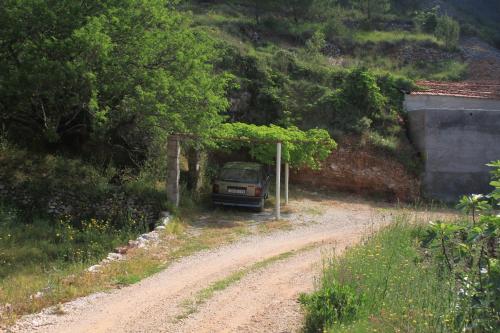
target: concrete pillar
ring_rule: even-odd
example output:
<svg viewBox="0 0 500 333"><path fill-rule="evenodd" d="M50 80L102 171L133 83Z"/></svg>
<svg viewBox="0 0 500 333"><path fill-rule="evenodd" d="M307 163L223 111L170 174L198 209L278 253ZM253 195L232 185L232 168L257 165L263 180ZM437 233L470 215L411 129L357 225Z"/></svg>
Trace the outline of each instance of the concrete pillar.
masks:
<svg viewBox="0 0 500 333"><path fill-rule="evenodd" d="M180 176L180 167L179 163L180 151L180 139L177 135L172 135L168 137L167 148L167 199L168 203L175 207L179 207L180 195L180 188L179 184Z"/></svg>
<svg viewBox="0 0 500 333"><path fill-rule="evenodd" d="M276 220L278 220L281 218L280 211L280 192L281 172L281 142L278 142L277 145L276 166L276 193L275 198L276 196L275 210L276 216Z"/></svg>
<svg viewBox="0 0 500 333"><path fill-rule="evenodd" d="M289 163L285 163L285 205L288 205L289 201Z"/></svg>

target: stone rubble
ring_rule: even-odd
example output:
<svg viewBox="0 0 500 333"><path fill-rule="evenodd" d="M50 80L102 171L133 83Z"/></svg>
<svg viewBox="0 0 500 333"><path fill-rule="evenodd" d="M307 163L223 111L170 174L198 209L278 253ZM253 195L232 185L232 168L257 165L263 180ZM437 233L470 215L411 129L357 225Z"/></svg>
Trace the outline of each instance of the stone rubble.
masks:
<svg viewBox="0 0 500 333"><path fill-rule="evenodd" d="M101 262L88 268L87 271L91 273L98 273L108 264L117 261L126 259L126 253L133 248L148 248L159 242L160 236L160 232L166 229L166 227L170 221L170 216L168 212L162 212L160 215L159 225L152 231L141 235L135 240L130 240L126 246L119 247L115 249L115 252L110 252L105 259L101 260ZM29 296L30 300L40 299L46 295L50 291L48 288ZM2 305L0 303L0 316L4 313L10 310L10 304Z"/></svg>
<svg viewBox="0 0 500 333"><path fill-rule="evenodd" d="M126 259L126 254L130 249L135 248L148 248L158 242L160 238L160 232L166 229L166 227L170 221L170 214L167 212L162 212L160 215L159 225L152 231L141 235L135 240L129 240L128 245L116 248L114 252L109 253L108 256L99 263L88 268L87 271L93 273L97 273L101 271L104 266L112 262Z"/></svg>

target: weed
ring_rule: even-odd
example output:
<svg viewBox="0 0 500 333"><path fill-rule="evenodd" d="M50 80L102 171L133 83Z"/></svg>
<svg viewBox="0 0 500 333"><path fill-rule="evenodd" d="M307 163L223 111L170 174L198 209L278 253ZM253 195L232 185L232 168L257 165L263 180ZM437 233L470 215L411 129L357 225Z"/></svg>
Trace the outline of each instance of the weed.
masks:
<svg viewBox="0 0 500 333"><path fill-rule="evenodd" d="M300 297L307 311L306 332L315 332L322 330L341 332L407 331L430 332L446 330L451 319L456 297L451 286L455 285L452 278L431 261L422 261L418 247L418 237L422 232L422 227L409 225L406 221L409 217L400 217L398 223L388 227L359 245L350 249L340 258L332 258L326 265L319 289L311 295Z"/></svg>

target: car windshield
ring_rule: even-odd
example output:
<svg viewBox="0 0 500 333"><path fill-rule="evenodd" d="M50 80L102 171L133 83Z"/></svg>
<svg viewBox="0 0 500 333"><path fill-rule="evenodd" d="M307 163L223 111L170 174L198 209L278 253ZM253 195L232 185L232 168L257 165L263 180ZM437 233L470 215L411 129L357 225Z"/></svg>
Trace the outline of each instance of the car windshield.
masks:
<svg viewBox="0 0 500 333"><path fill-rule="evenodd" d="M257 170L247 169L227 168L223 168L221 172L220 179L224 181L238 182L245 183L257 183L259 180L259 173Z"/></svg>

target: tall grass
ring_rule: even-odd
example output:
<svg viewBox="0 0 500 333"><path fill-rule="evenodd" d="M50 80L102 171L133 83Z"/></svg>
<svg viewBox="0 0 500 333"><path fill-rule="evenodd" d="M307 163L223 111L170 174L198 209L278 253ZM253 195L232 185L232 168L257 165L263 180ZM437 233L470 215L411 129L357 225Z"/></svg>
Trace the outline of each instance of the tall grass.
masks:
<svg viewBox="0 0 500 333"><path fill-rule="evenodd" d="M324 329L330 332L444 332L453 331L454 317L453 310L457 301L454 290L454 279L434 261L419 250L419 236L422 232L422 227L409 225L403 218L399 222L383 230L360 245L350 249L341 258L333 258L328 261L321 280L320 288L311 295L306 295L301 298L307 311L305 332L319 332Z"/></svg>
<svg viewBox="0 0 500 333"><path fill-rule="evenodd" d="M429 34L404 31L379 31L375 30L373 31L359 31L354 34L354 39L359 42L363 43L370 42L378 43L379 42L397 42L405 40L408 41L429 41L438 44L443 44L434 36Z"/></svg>
<svg viewBox="0 0 500 333"><path fill-rule="evenodd" d="M55 220L44 217L36 217L28 223L22 218L20 213L15 209L0 205L0 305L10 304L12 307L9 313L0 313L0 325L4 321L9 321L14 318L16 314L28 313L39 310L43 306L52 304L85 294L91 291L106 287L98 284L93 285L82 273L89 266L101 260L106 254L119 245L125 244L129 239L135 238L139 230L135 228L131 220L129 227L125 226L119 230L111 226L110 222L93 219L82 221L77 229L70 220L60 219ZM33 296L42 291L40 298Z"/></svg>
<svg viewBox="0 0 500 333"><path fill-rule="evenodd" d="M63 219L52 220L42 217L35 218L29 223L21 219L15 209L0 205L0 279L14 277L19 274L30 273L38 273L53 269L59 269L66 266L70 263L79 263L84 264L99 259L115 247L126 242L138 232L133 226L134 222L130 221L129 227L118 230L111 226L109 222L93 219L82 221L79 228L74 227L71 221Z"/></svg>

